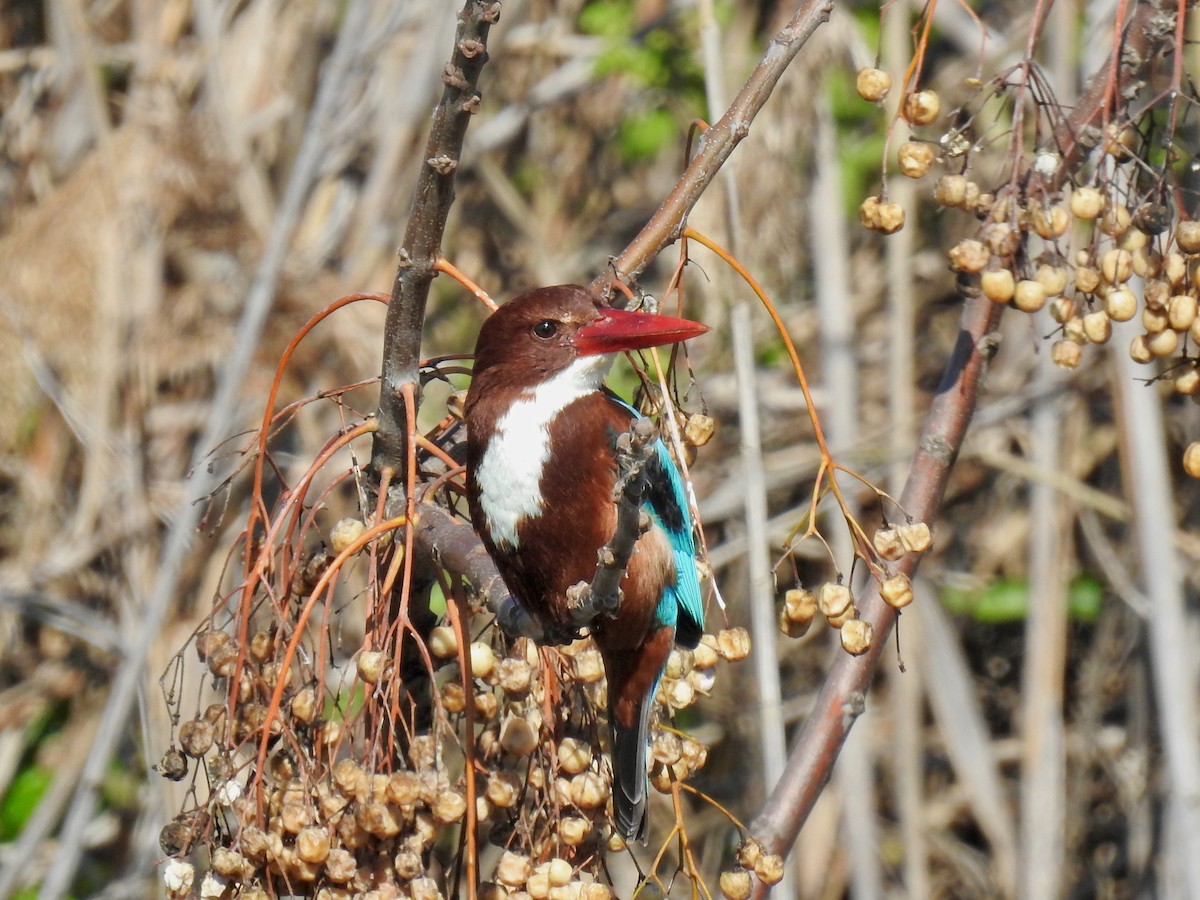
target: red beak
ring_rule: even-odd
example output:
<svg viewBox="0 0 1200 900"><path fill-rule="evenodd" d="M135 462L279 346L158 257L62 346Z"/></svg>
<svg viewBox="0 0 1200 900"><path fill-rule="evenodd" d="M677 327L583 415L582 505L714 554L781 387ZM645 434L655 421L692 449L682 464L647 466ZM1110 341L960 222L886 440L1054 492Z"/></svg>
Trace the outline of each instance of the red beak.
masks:
<svg viewBox="0 0 1200 900"><path fill-rule="evenodd" d="M680 342L700 335L710 330L708 326L688 320L660 315L604 307L600 312L600 317L579 329L570 341L580 355L592 355L641 349Z"/></svg>

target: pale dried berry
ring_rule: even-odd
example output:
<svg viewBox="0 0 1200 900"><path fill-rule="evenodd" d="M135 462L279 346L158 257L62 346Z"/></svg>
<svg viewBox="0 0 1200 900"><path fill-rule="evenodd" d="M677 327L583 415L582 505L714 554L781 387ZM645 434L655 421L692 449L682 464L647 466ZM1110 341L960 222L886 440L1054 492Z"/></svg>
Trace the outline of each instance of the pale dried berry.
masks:
<svg viewBox="0 0 1200 900"><path fill-rule="evenodd" d="M1116 159L1121 161L1131 158L1139 143L1139 134L1131 125L1113 122L1108 125L1105 133L1104 146L1105 152Z"/></svg>
<svg viewBox="0 0 1200 900"><path fill-rule="evenodd" d="M719 886L723 896L729 900L743 900L750 897L753 885L751 873L743 868L721 871L719 878Z"/></svg>
<svg viewBox="0 0 1200 900"><path fill-rule="evenodd" d="M500 744L504 751L513 755L524 756L528 755L534 751L538 744L538 737L536 732L525 718L510 714L504 720L501 726L500 737Z"/></svg>
<svg viewBox="0 0 1200 900"><path fill-rule="evenodd" d="M1142 325L1148 334L1156 334L1166 329L1169 324L1169 315L1167 309L1147 307L1142 310L1141 319Z"/></svg>
<svg viewBox="0 0 1200 900"><path fill-rule="evenodd" d="M440 824L444 825L461 820L466 810L466 801L464 797L456 792L449 791L440 794L434 803L431 810L434 820Z"/></svg>
<svg viewBox="0 0 1200 900"><path fill-rule="evenodd" d="M330 836L325 829L314 827L308 827L301 830L296 836L295 845L297 856L302 860L309 863L318 864L325 862L330 852Z"/></svg>
<svg viewBox="0 0 1200 900"><path fill-rule="evenodd" d="M991 258L991 252L985 244L978 240L972 239L964 239L952 247L948 254L951 265L956 270L966 273L975 273L982 272Z"/></svg>
<svg viewBox="0 0 1200 900"><path fill-rule="evenodd" d="M715 684L716 676L714 671L710 668L706 669L694 669L688 674L687 679L692 686L696 693L706 696L709 696Z"/></svg>
<svg viewBox="0 0 1200 900"><path fill-rule="evenodd" d="M217 847L212 851L211 863L213 870L223 877L240 880L245 877L252 869L246 859L241 853L225 847Z"/></svg>
<svg viewBox="0 0 1200 900"><path fill-rule="evenodd" d="M1045 289L1048 296L1060 295L1065 291L1068 280L1067 270L1061 266L1044 263L1037 267L1035 278Z"/></svg>
<svg viewBox="0 0 1200 900"><path fill-rule="evenodd" d="M548 873L539 866L530 876L525 885L525 894L532 900L547 900L550 896L550 886Z"/></svg>
<svg viewBox="0 0 1200 900"><path fill-rule="evenodd" d="M680 647L675 647L670 651L664 671L664 677L671 679L678 679L686 676L687 672L691 670L692 666L691 651Z"/></svg>
<svg viewBox="0 0 1200 900"><path fill-rule="evenodd" d="M532 667L523 659L509 657L501 660L497 668L498 672L498 684L503 692L512 697L518 697L527 693L531 687L533 674Z"/></svg>
<svg viewBox="0 0 1200 900"><path fill-rule="evenodd" d="M574 737L566 737L560 743L558 749L558 757L560 768L568 774L573 775L579 774L590 767L592 760L592 749L589 743Z"/></svg>
<svg viewBox="0 0 1200 900"><path fill-rule="evenodd" d="M330 531L329 542L330 548L335 555L340 554L354 544L366 530L365 523L360 519L350 517L339 520Z"/></svg>
<svg viewBox="0 0 1200 900"><path fill-rule="evenodd" d="M570 800L577 807L583 810L596 809L604 805L609 795L609 787L603 777L594 771L587 771L571 778L569 785Z"/></svg>
<svg viewBox="0 0 1200 900"><path fill-rule="evenodd" d="M1136 362L1144 364L1149 362L1155 357L1149 346L1149 336L1145 334L1141 334L1134 337L1131 342L1129 352L1131 359Z"/></svg>
<svg viewBox="0 0 1200 900"><path fill-rule="evenodd" d="M1195 396L1200 393L1200 369L1193 363L1182 368L1172 381L1175 392L1185 396Z"/></svg>
<svg viewBox="0 0 1200 900"><path fill-rule="evenodd" d="M751 648L751 640L748 631L741 626L723 629L717 634L717 646L718 652L723 659L730 662L740 661L748 656Z"/></svg>
<svg viewBox="0 0 1200 900"><path fill-rule="evenodd" d="M942 175L935 184L934 197L939 204L949 207L962 207L967 199L968 187L968 179L962 175Z"/></svg>
<svg viewBox="0 0 1200 900"><path fill-rule="evenodd" d="M229 887L228 882L221 876L212 872L208 872L204 877L199 888L198 893L200 900L219 900L224 897Z"/></svg>
<svg viewBox="0 0 1200 900"><path fill-rule="evenodd" d="M386 655L382 651L368 650L360 653L356 661L357 671L360 679L367 684L378 684L383 677L388 663Z"/></svg>
<svg viewBox="0 0 1200 900"><path fill-rule="evenodd" d="M662 682L667 706L674 710L685 709L695 703L695 691L691 684L685 678Z"/></svg>
<svg viewBox="0 0 1200 900"><path fill-rule="evenodd" d="M578 846L584 842L592 832L591 822L587 819L575 816L566 816L559 820L558 833L563 842L569 846Z"/></svg>
<svg viewBox="0 0 1200 900"><path fill-rule="evenodd" d="M784 871L784 862L781 856L777 854L763 854L754 866L755 875L765 884L769 886L776 884L783 879Z"/></svg>
<svg viewBox="0 0 1200 900"><path fill-rule="evenodd" d="M225 644L214 650L208 657L207 664L210 671L214 676L222 678L231 678L237 669L239 652L233 644ZM247 684L251 684L250 680L246 677Z"/></svg>
<svg viewBox="0 0 1200 900"><path fill-rule="evenodd" d="M697 647L693 651L693 666L698 669L710 669L716 665L720 657L716 637L711 634L703 634Z"/></svg>
<svg viewBox="0 0 1200 900"><path fill-rule="evenodd" d="M1113 237L1119 237L1125 234L1131 224L1131 215L1129 211L1124 205L1117 203L1111 203L1100 218L1099 227L1101 231Z"/></svg>
<svg viewBox="0 0 1200 900"><path fill-rule="evenodd" d="M264 662L272 656L274 648L274 642L273 635L265 631L258 631L252 637L250 643L250 652L257 662Z"/></svg>
<svg viewBox="0 0 1200 900"><path fill-rule="evenodd" d="M458 647L457 635L452 627L446 626L437 626L431 630L428 643L429 649L434 656L443 659L447 659L456 655Z"/></svg>
<svg viewBox="0 0 1200 900"><path fill-rule="evenodd" d="M545 864L551 887L561 887L567 885L572 879L574 873L573 868L567 860L560 858L554 858Z"/></svg>
<svg viewBox="0 0 1200 900"><path fill-rule="evenodd" d="M1105 310L1113 321L1123 322L1131 319L1137 314L1137 299L1133 292L1127 288L1123 287L1110 291L1104 300Z"/></svg>
<svg viewBox="0 0 1200 900"><path fill-rule="evenodd" d="M306 804L299 802L285 802L280 811L280 823L285 831L291 834L297 834L313 822L313 812Z"/></svg>
<svg viewBox="0 0 1200 900"><path fill-rule="evenodd" d="M901 173L907 177L914 178L919 178L925 175L933 165L936 155L933 147L929 144L916 141L906 141L900 147L898 153L898 163Z"/></svg>
<svg viewBox="0 0 1200 900"><path fill-rule="evenodd" d="M1081 360L1082 354L1082 347L1078 343L1068 340L1058 340L1051 345L1051 359L1054 364L1062 368L1071 369L1075 368Z"/></svg>
<svg viewBox="0 0 1200 900"><path fill-rule="evenodd" d="M1144 286L1143 295L1145 306L1153 308L1166 309L1169 304L1171 293L1170 286L1167 282L1160 280L1148 280Z"/></svg>
<svg viewBox="0 0 1200 900"><path fill-rule="evenodd" d="M864 199L860 205L858 212L859 221L862 226L870 230L877 230L879 227L879 216L880 198L876 195L870 195Z"/></svg>
<svg viewBox="0 0 1200 900"><path fill-rule="evenodd" d="M368 833L380 838L388 838L395 837L400 831L403 824L397 809L381 802L369 802L358 807L356 815L359 826Z"/></svg>
<svg viewBox="0 0 1200 900"><path fill-rule="evenodd" d="M901 542L907 552L916 553L923 553L931 546L932 540L931 530L927 523L918 521L904 524L896 529Z"/></svg>
<svg viewBox="0 0 1200 900"><path fill-rule="evenodd" d="M1093 221L1101 215L1104 205L1104 198L1100 191L1092 187L1081 187L1073 192L1069 202L1071 212L1076 218L1087 221Z"/></svg>
<svg viewBox="0 0 1200 900"><path fill-rule="evenodd" d="M1045 288L1038 280L1024 279L1017 283L1014 294L1013 303L1020 310L1031 313L1040 310L1045 306L1047 299L1047 293Z"/></svg>
<svg viewBox="0 0 1200 900"><path fill-rule="evenodd" d="M981 231L981 237L993 253L1005 257L1010 257L1016 253L1019 248L1022 236L1020 231L1007 222L995 222L985 226Z"/></svg>
<svg viewBox="0 0 1200 900"><path fill-rule="evenodd" d="M1063 324L1075 315L1075 304L1072 299L1059 296L1050 301L1048 308L1050 316L1056 323Z"/></svg>
<svg viewBox="0 0 1200 900"><path fill-rule="evenodd" d="M1112 333L1112 327L1111 320L1105 310L1097 310L1083 316L1083 331L1089 342L1096 344L1104 344L1110 340Z"/></svg>
<svg viewBox="0 0 1200 900"><path fill-rule="evenodd" d="M1036 208L1031 214L1034 229L1039 236L1046 240L1053 240L1062 236L1067 230L1070 224L1070 215L1064 207L1056 204L1047 208Z"/></svg>
<svg viewBox="0 0 1200 900"><path fill-rule="evenodd" d="M1182 294L1171 297L1168 306L1168 320L1171 328L1181 332L1189 329L1196 320L1200 307L1196 297L1190 294Z"/></svg>
<svg viewBox="0 0 1200 900"><path fill-rule="evenodd" d="M899 537L897 529L890 527L885 527L877 530L872 539L873 546L877 554L884 560L894 561L902 557L906 551Z"/></svg>
<svg viewBox="0 0 1200 900"><path fill-rule="evenodd" d="M892 76L888 73L877 68L861 68L856 75L856 91L861 98L869 102L878 103L885 99L892 87Z"/></svg>
<svg viewBox="0 0 1200 900"><path fill-rule="evenodd" d="M443 900L443 896L434 879L427 877L419 877L412 880L409 885L409 894L413 900Z"/></svg>
<svg viewBox="0 0 1200 900"><path fill-rule="evenodd" d="M1128 250L1114 248L1107 251L1101 256L1100 264L1101 272L1104 278L1111 283L1127 282L1133 273L1132 260L1132 255Z"/></svg>
<svg viewBox="0 0 1200 900"><path fill-rule="evenodd" d="M604 677L604 670L603 661L598 651L594 647L590 647L578 653L572 661L572 669L576 680L583 684L596 683Z"/></svg>
<svg viewBox="0 0 1200 900"><path fill-rule="evenodd" d="M650 767L648 775L651 786L660 793L667 794L671 793L673 785L678 781L675 772L675 767L662 764L655 761Z"/></svg>
<svg viewBox="0 0 1200 900"><path fill-rule="evenodd" d="M196 758L202 757L212 748L214 741L214 729L211 723L202 719L186 721L180 726L179 737L179 742L183 752L189 756Z"/></svg>
<svg viewBox="0 0 1200 900"><path fill-rule="evenodd" d="M685 442L694 447L700 447L706 445L711 439L715 432L715 419L708 415L696 413L688 416L684 425L683 434Z"/></svg>
<svg viewBox="0 0 1200 900"><path fill-rule="evenodd" d="M497 807L506 809L512 807L518 799L522 785L520 780L515 773L504 771L496 771L489 777L486 790L486 798Z"/></svg>
<svg viewBox="0 0 1200 900"><path fill-rule="evenodd" d="M584 883L576 900L614 900L614 896L612 891L608 886L598 882Z"/></svg>
<svg viewBox="0 0 1200 900"><path fill-rule="evenodd" d="M1188 335L1195 344L1200 345L1200 315L1198 315L1189 329Z"/></svg>
<svg viewBox="0 0 1200 900"><path fill-rule="evenodd" d="M968 180L965 187L965 195L962 206L964 210L981 214L986 214L996 200L993 194L981 191L977 183Z"/></svg>
<svg viewBox="0 0 1200 900"><path fill-rule="evenodd" d="M1182 284L1187 277L1187 262L1183 256L1177 252L1171 251L1164 257L1162 274L1171 285L1178 286Z"/></svg>
<svg viewBox="0 0 1200 900"><path fill-rule="evenodd" d="M215 652L224 647L230 642L230 636L224 631L212 629L200 633L196 640L196 650L200 661L207 661Z"/></svg>
<svg viewBox="0 0 1200 900"><path fill-rule="evenodd" d="M1142 248L1132 249L1132 266L1134 274L1143 279L1155 279L1162 273L1164 262L1162 254L1151 248Z"/></svg>
<svg viewBox="0 0 1200 900"><path fill-rule="evenodd" d="M870 649L873 639L873 626L865 620L855 618L846 621L840 627L840 638L844 650L853 655L860 655Z"/></svg>
<svg viewBox="0 0 1200 900"><path fill-rule="evenodd" d="M358 762L350 758L344 758L336 763L332 771L333 786L345 797L353 799L365 795L369 777Z"/></svg>
<svg viewBox="0 0 1200 900"><path fill-rule="evenodd" d="M1006 268L994 268L983 272L981 276L981 288L984 295L991 301L1002 304L1007 304L1013 297L1015 293L1016 281L1011 270Z"/></svg>
<svg viewBox="0 0 1200 900"><path fill-rule="evenodd" d="M442 685L438 693L441 704L447 713L454 714L461 713L466 707L466 692L463 684L448 681Z"/></svg>
<svg viewBox="0 0 1200 900"><path fill-rule="evenodd" d="M859 613L857 606L853 604L848 606L839 614L827 617L828 624L832 628L839 629L847 622L858 617Z"/></svg>
<svg viewBox="0 0 1200 900"><path fill-rule="evenodd" d="M419 852L415 849L407 848L397 853L393 861L396 876L402 879L409 880L421 876L424 871L424 866Z"/></svg>
<svg viewBox="0 0 1200 900"><path fill-rule="evenodd" d="M1163 358L1171 356L1177 351L1179 344L1179 337L1177 332L1168 329L1148 337L1147 345L1154 357Z"/></svg>
<svg viewBox="0 0 1200 900"><path fill-rule="evenodd" d="M1100 286L1100 271L1094 267L1086 266L1078 266L1075 271L1075 285L1077 290L1084 293L1092 293Z"/></svg>
<svg viewBox="0 0 1200 900"><path fill-rule="evenodd" d="M170 859L165 864L162 871L164 886L171 896L184 896L189 893L194 882L195 870L191 864L177 859Z"/></svg>
<svg viewBox="0 0 1200 900"><path fill-rule="evenodd" d="M1183 455L1183 467L1185 472L1192 478L1200 478L1200 440L1189 444Z"/></svg>
<svg viewBox="0 0 1200 900"><path fill-rule="evenodd" d="M880 587L880 596L891 606L898 609L903 608L910 604L914 597L911 579L905 573L899 573L881 581Z"/></svg>
<svg viewBox="0 0 1200 900"><path fill-rule="evenodd" d="M903 209L898 203L890 202L881 202L878 207L877 229L884 234L892 234L902 229L905 222L905 213Z"/></svg>
<svg viewBox="0 0 1200 900"><path fill-rule="evenodd" d="M930 90L909 93L904 99L901 112L904 119L913 125L920 126L932 123L938 116L940 112L940 100L938 94Z"/></svg>
<svg viewBox="0 0 1200 900"><path fill-rule="evenodd" d="M1176 245L1183 254L1200 254L1200 220L1182 220L1176 224L1175 233L1175 239Z"/></svg>
<svg viewBox="0 0 1200 900"><path fill-rule="evenodd" d="M477 678L487 680L491 677L496 665L496 658L491 646L483 642L477 641L470 644L469 652L472 675Z"/></svg>
<svg viewBox="0 0 1200 900"><path fill-rule="evenodd" d="M500 708L500 703L498 698L490 691L477 691L474 695L474 705L475 711L479 719L484 721L493 719L498 715Z"/></svg>
<svg viewBox="0 0 1200 900"><path fill-rule="evenodd" d="M746 869L752 869L766 851L762 843L754 837L748 837L735 848L735 858L740 866Z"/></svg>
<svg viewBox="0 0 1200 900"><path fill-rule="evenodd" d="M848 586L834 582L827 582L818 589L817 596L818 607L823 615L832 618L840 615L852 605L852 595Z"/></svg>

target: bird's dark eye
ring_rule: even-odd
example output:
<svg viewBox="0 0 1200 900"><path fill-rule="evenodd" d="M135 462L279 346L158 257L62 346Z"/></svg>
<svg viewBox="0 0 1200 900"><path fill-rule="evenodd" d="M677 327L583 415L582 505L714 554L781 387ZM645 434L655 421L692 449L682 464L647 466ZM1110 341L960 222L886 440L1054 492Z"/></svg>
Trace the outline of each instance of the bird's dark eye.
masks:
<svg viewBox="0 0 1200 900"><path fill-rule="evenodd" d="M558 323L551 320L543 320L534 325L532 331L535 336L541 339L549 339L555 336L558 331Z"/></svg>

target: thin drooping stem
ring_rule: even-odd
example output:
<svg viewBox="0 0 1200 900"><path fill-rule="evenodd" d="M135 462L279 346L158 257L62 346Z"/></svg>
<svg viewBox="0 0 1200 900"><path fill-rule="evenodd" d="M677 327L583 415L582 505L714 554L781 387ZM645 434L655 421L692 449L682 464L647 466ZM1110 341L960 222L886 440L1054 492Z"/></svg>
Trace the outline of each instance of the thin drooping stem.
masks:
<svg viewBox="0 0 1200 900"><path fill-rule="evenodd" d="M399 262L385 324L378 430L373 443L371 470L377 479L384 468L401 473L406 455L407 430L403 393L404 385L418 384L419 355L428 293L441 253L441 243L454 194L454 183L468 122L479 107L478 78L487 59L486 42L490 26L498 19L501 4L487 0L467 0L460 12L451 59L443 71L444 90L434 116L404 238L398 253ZM410 488L397 478L396 490L402 492Z"/></svg>

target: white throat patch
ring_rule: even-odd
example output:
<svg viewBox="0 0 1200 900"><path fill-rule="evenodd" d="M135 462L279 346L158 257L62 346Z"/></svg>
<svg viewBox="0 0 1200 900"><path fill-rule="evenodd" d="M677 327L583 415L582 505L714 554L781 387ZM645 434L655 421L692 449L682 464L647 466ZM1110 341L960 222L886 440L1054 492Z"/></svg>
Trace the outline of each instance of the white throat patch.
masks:
<svg viewBox="0 0 1200 900"><path fill-rule="evenodd" d="M479 491L479 501L486 518L491 539L500 547L515 549L519 546L517 527L522 520L540 514L544 503L539 483L550 455L549 427L556 415L571 403L600 389L616 355L604 354L579 357L560 373L533 389L523 393L500 419L475 476Z"/></svg>

